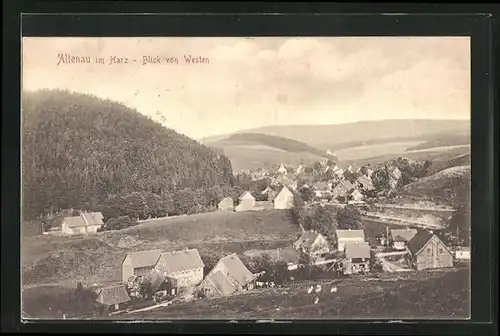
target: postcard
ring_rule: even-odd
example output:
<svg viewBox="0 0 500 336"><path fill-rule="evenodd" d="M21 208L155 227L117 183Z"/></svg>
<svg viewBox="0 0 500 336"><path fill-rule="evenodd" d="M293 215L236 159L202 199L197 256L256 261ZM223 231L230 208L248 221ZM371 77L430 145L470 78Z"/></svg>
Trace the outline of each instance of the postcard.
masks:
<svg viewBox="0 0 500 336"><path fill-rule="evenodd" d="M22 214L21 261L22 319L159 320L209 320L456 319L470 319L470 100L471 94L470 37L375 37L25 37L22 41L22 93L21 116Z"/></svg>

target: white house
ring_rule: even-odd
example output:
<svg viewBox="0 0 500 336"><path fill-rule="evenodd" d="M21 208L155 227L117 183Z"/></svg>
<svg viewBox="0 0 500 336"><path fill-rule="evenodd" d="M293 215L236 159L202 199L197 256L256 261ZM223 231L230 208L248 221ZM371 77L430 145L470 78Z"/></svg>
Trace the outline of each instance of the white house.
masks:
<svg viewBox="0 0 500 336"><path fill-rule="evenodd" d="M285 186L283 186L283 187L273 200L275 209L291 209L293 206L294 198L294 194Z"/></svg>
<svg viewBox="0 0 500 336"><path fill-rule="evenodd" d="M66 235L83 234L95 233L104 225L103 221L103 217L102 213L98 212L94 212L92 213L82 213L78 216L66 217L63 218L61 224L61 232Z"/></svg>

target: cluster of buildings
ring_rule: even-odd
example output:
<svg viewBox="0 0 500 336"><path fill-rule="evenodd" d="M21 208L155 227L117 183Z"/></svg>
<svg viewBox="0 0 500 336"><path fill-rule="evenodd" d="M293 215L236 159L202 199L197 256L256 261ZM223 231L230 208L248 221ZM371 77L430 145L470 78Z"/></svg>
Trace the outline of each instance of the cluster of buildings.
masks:
<svg viewBox="0 0 500 336"><path fill-rule="evenodd" d="M247 211L259 211L273 209L289 209L293 207L294 199L294 194L287 186L283 186L277 191L269 187L260 193L267 199L264 201L257 201L250 191L243 192L239 197L236 206L233 198L227 197L221 200L218 205L218 209L224 211L234 211L238 212Z"/></svg>
<svg viewBox="0 0 500 336"><path fill-rule="evenodd" d="M135 298L144 298L145 283L147 290L150 294L158 294L171 297L183 294L190 296L196 294L208 298L227 296L232 295L237 292L253 289L253 285L257 275L251 273L236 254L231 254L220 259L210 272L205 277L204 272L205 265L197 249L186 249L178 251L164 252L160 250L152 250L131 252L126 255L121 266L121 283L116 285L104 287L97 290L98 296L98 301L110 311L122 310Z"/></svg>
<svg viewBox="0 0 500 336"><path fill-rule="evenodd" d="M327 254L335 254L338 256L337 261L338 266L344 274L366 273L370 271L370 267L372 255L370 245L365 239L364 230L336 230L334 239L332 245L324 236L317 232L313 231L305 231L293 245L296 250L307 254L313 259L319 258ZM425 230L419 231L415 229L396 229L391 231L385 243L394 251L401 251L411 267L417 270L452 267L455 259L466 259L461 251L455 255L443 242L437 235L430 231Z"/></svg>

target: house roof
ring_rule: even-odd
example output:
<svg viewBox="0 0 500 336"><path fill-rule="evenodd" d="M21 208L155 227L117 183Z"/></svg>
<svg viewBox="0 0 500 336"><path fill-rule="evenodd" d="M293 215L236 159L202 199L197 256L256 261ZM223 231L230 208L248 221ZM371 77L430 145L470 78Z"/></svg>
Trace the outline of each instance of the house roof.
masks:
<svg viewBox="0 0 500 336"><path fill-rule="evenodd" d="M208 276L207 276L206 280L212 284L216 289L221 296L228 296L235 292L237 289L221 271L217 271Z"/></svg>
<svg viewBox="0 0 500 336"><path fill-rule="evenodd" d="M164 266L165 264L165 270L167 273L171 273L180 271L189 270L196 268L203 268L204 264L199 253L197 249L186 249L188 250L183 250L167 252L161 254L161 257L165 259Z"/></svg>
<svg viewBox="0 0 500 336"><path fill-rule="evenodd" d="M410 250L411 254L417 254L429 241L434 235L434 234L424 230L422 230L417 233L407 244L408 249Z"/></svg>
<svg viewBox="0 0 500 336"><path fill-rule="evenodd" d="M391 235L395 241L409 241L419 232L415 229L412 229L408 228L406 229L393 229L390 231Z"/></svg>
<svg viewBox="0 0 500 336"><path fill-rule="evenodd" d="M302 233L302 234L294 244L294 246L299 247L304 247L311 248L313 244L316 239L320 236L320 233L313 231L306 231Z"/></svg>
<svg viewBox="0 0 500 336"><path fill-rule="evenodd" d="M250 191L246 191L244 192L239 196L239 200L245 199L243 198L249 199L248 195L249 196L252 198L254 198L254 197L251 193Z"/></svg>
<svg viewBox="0 0 500 336"><path fill-rule="evenodd" d="M326 190L330 189L330 188L327 182L321 181L322 182L318 182L314 184L314 188L320 190Z"/></svg>
<svg viewBox="0 0 500 336"><path fill-rule="evenodd" d="M374 189L373 183L372 183L371 179L365 176L360 176L357 180L358 183L362 184L363 187L369 189Z"/></svg>
<svg viewBox="0 0 500 336"><path fill-rule="evenodd" d="M224 264L229 275L237 281L241 286L245 285L254 280L254 276L243 263L239 257L235 254L232 254L222 258L219 262Z"/></svg>
<svg viewBox="0 0 500 336"><path fill-rule="evenodd" d="M277 195L284 194L282 193L288 194L293 196L293 195L292 191L289 190L287 186L283 186L280 191L276 194L275 198L279 196Z"/></svg>
<svg viewBox="0 0 500 336"><path fill-rule="evenodd" d="M103 217L102 213L98 212L94 212L92 213L82 213L81 215L86 221L87 225L91 226L98 225L103 225Z"/></svg>
<svg viewBox="0 0 500 336"><path fill-rule="evenodd" d="M352 243L347 243L345 246L345 252L346 258L369 258L370 256L370 247L368 243L366 242L356 242Z"/></svg>
<svg viewBox="0 0 500 336"><path fill-rule="evenodd" d="M67 224L67 226L71 228L78 227L82 227L86 226L84 219L80 216L73 216L71 217L64 217L62 222Z"/></svg>
<svg viewBox="0 0 500 336"><path fill-rule="evenodd" d="M362 195L362 194L359 190L355 189L351 192L351 195L356 194L358 194Z"/></svg>
<svg viewBox="0 0 500 336"><path fill-rule="evenodd" d="M358 238L364 240L365 237L364 230L336 230L336 233L337 239L341 240L344 239L353 239Z"/></svg>
<svg viewBox="0 0 500 336"><path fill-rule="evenodd" d="M132 267L134 268L149 267L154 267L157 263L159 259L161 254L161 250L157 249L156 250L138 251L133 252L129 252L126 256L130 258Z"/></svg>
<svg viewBox="0 0 500 336"><path fill-rule="evenodd" d="M114 286L102 288L99 293L102 303L106 305L113 305L123 303L130 301L130 298L124 285L117 285L119 286Z"/></svg>

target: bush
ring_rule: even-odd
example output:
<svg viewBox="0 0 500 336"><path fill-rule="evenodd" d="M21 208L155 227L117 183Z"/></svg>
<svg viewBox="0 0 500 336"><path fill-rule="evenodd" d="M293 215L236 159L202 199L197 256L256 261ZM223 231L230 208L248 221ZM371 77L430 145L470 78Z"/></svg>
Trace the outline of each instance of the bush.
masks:
<svg viewBox="0 0 500 336"><path fill-rule="evenodd" d="M104 230L119 230L123 229L137 225L137 222L132 220L129 216L121 216L117 218L111 218L106 222L104 226Z"/></svg>

